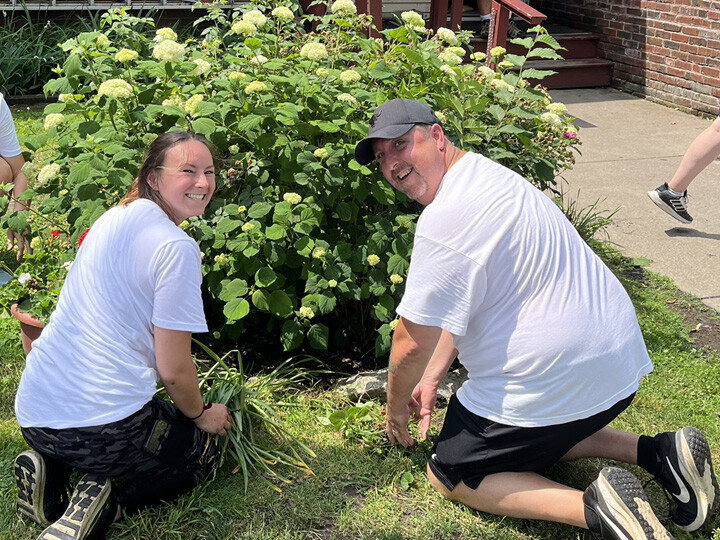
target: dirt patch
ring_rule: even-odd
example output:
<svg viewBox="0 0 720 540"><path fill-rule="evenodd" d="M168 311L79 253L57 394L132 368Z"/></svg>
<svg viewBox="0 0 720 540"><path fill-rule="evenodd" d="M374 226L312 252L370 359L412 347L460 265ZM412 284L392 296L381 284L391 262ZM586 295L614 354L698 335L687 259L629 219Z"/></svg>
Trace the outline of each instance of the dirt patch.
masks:
<svg viewBox="0 0 720 540"><path fill-rule="evenodd" d="M690 329L690 338L694 344L699 349L712 349L720 352L720 314L712 309L704 305L698 300L690 295L678 290L675 295L667 300L667 304L672 311L681 315L684 321Z"/></svg>

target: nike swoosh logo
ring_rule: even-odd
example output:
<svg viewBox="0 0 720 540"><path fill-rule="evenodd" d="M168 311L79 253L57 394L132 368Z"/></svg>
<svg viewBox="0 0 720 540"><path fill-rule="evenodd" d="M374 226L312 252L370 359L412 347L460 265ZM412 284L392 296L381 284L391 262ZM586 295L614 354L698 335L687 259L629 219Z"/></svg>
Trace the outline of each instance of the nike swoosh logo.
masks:
<svg viewBox="0 0 720 540"><path fill-rule="evenodd" d="M670 470L680 488L680 494L671 493L679 502L684 503L688 503L690 500L690 495L684 483L678 475L668 457L666 455L666 460Z"/></svg>

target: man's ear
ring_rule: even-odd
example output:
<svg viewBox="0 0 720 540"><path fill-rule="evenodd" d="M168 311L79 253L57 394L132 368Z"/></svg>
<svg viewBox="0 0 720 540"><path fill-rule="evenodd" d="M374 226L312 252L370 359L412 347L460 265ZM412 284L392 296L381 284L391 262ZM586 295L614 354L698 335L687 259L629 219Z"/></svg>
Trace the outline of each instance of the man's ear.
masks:
<svg viewBox="0 0 720 540"><path fill-rule="evenodd" d="M442 151L446 148L446 140L444 132L441 126L436 123L431 126L430 131L432 137L436 142L436 144L439 150Z"/></svg>

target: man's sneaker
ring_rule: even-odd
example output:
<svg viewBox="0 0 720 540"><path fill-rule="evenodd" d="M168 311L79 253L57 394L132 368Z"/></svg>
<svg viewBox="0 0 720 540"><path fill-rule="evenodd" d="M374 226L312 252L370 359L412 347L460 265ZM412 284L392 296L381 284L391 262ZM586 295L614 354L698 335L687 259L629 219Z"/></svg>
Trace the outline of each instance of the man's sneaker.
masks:
<svg viewBox="0 0 720 540"><path fill-rule="evenodd" d="M720 497L717 481L713 471L709 446L703 434L695 428L686 427L674 433L662 433L655 436L654 445L656 453L661 462L661 470L657 478L658 482L669 492L675 504L670 513L671 520L680 528L689 532L697 530L708 520L717 508Z"/></svg>
<svg viewBox="0 0 720 540"><path fill-rule="evenodd" d="M507 39L513 39L524 36L523 30L521 30L513 19L511 19L508 24Z"/></svg>
<svg viewBox="0 0 720 540"><path fill-rule="evenodd" d="M111 480L96 477L90 474L83 476L73 492L68 508L60 518L45 529L36 540L91 540L103 538L106 531L112 523L118 510L118 506L111 493Z"/></svg>
<svg viewBox="0 0 720 540"><path fill-rule="evenodd" d="M58 518L68 505L69 495L67 479L66 475L60 475L49 473L45 462L41 455L33 450L27 450L17 456L14 463L14 475L17 489L16 510L21 517L27 517L39 525L44 527Z"/></svg>
<svg viewBox="0 0 720 540"><path fill-rule="evenodd" d="M690 223L694 220L687 211L687 190L681 196L677 196L670 193L667 182L655 189L648 192L650 199L660 208L668 214L683 223Z"/></svg>
<svg viewBox="0 0 720 540"><path fill-rule="evenodd" d="M673 540L672 536L662 525L652 510L638 479L631 472L615 467L605 467L600 473L598 477L584 492L583 499L586 510L595 514L599 523L599 530L592 531L601 533L603 539L620 540Z"/></svg>
<svg viewBox="0 0 720 540"><path fill-rule="evenodd" d="M480 22L480 26L477 32L480 39L488 39L491 19L482 19Z"/></svg>

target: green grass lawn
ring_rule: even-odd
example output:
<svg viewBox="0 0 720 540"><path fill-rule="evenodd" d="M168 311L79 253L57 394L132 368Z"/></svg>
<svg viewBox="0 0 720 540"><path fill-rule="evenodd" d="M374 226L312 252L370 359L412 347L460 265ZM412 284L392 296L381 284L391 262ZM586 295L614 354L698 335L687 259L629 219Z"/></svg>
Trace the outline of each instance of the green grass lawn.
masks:
<svg viewBox="0 0 720 540"><path fill-rule="evenodd" d="M584 531L560 525L502 518L475 512L439 498L429 487L425 473L425 455L421 452L408 454L392 449L376 453L363 443L361 434L379 428L379 407L374 407L374 423L350 427L355 437L347 437L318 421L318 417L346 406L341 397L329 390L309 388L286 395L280 408L289 427L316 452L317 457L309 461L315 475L283 470L293 482L275 489L261 477L252 476L247 493L243 491L241 478L225 466L214 481L201 487L172 504L164 504L127 518L112 527L108 539L305 539L357 538L380 539L561 539L590 538ZM682 318L668 308L667 300L677 296L672 284L659 277L634 271L631 278L621 278L632 296L656 370L643 381L634 404L616 420L613 426L647 434L693 424L705 432L711 444L715 465L720 464L720 354L716 351L695 349ZM40 531L38 527L20 522L14 512L13 459L25 446L12 413L13 396L23 363L17 323L6 317L0 320L0 342L3 352L0 374L0 539L34 539ZM596 459L556 465L548 475L583 490L606 463ZM705 531L689 535L673 528L676 538L702 538L720 540L720 520L716 519ZM661 490L651 483L646 491L662 519L666 514L667 504ZM616 257L615 269L622 277L630 266ZM643 471L634 469L643 481L648 477Z"/></svg>

